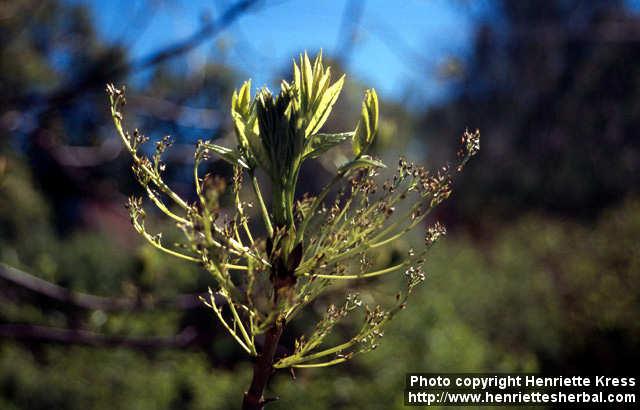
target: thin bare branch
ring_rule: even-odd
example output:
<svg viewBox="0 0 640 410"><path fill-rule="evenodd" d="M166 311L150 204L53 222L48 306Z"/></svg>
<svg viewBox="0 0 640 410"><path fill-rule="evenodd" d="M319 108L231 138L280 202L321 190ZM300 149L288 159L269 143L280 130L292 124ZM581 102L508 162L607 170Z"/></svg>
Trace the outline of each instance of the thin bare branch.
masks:
<svg viewBox="0 0 640 410"><path fill-rule="evenodd" d="M196 294L186 294L178 295L172 298L162 298L147 300L127 298L116 298L99 296L80 292L75 292L32 275L16 268L0 263L0 278L15 285L44 296L50 299L69 304L83 309L92 310L114 311L129 310L142 310L154 308L184 309L191 309L203 306ZM221 298L217 302L222 305L226 302Z"/></svg>

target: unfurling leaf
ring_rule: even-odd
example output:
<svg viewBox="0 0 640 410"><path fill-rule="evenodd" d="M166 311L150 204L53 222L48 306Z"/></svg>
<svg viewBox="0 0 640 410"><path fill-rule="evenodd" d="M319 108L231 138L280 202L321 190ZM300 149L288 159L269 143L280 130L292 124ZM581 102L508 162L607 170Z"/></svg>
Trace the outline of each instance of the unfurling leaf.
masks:
<svg viewBox="0 0 640 410"><path fill-rule="evenodd" d="M250 116L250 102L251 98L250 93L251 81L249 80L244 82L240 90L234 90L232 97L231 108L231 115L233 120L237 138L240 146L247 149L248 143L245 133L246 124Z"/></svg>
<svg viewBox="0 0 640 410"><path fill-rule="evenodd" d="M324 68L322 61L322 53L319 53L312 65L306 52L300 56L299 66L294 61L294 83L297 90L296 105L300 112L303 123L306 138L309 138L318 132L324 124L331 112L333 106L337 100L344 83L345 76L344 75L337 81L331 85L331 71L330 67Z"/></svg>
<svg viewBox="0 0 640 410"><path fill-rule="evenodd" d="M323 126L331 112L333 106L337 100L344 83L345 76L343 75L340 79L326 90L322 89L318 90L317 100L312 104L312 113L307 126L305 133L308 136L312 135L318 131ZM322 83L325 87L330 81L330 70L327 68L327 81Z"/></svg>
<svg viewBox="0 0 640 410"><path fill-rule="evenodd" d="M242 116L246 116L249 114L251 101L251 80L246 80L243 84L239 90L235 91L232 96L232 111L240 113Z"/></svg>
<svg viewBox="0 0 640 410"><path fill-rule="evenodd" d="M221 146L216 144L210 143L203 143L203 147L204 147L212 151L225 161L233 165L237 165L238 164L247 169L249 169L249 167L244 159L238 151Z"/></svg>
<svg viewBox="0 0 640 410"><path fill-rule="evenodd" d="M353 151L356 156L365 153L373 141L378 129L378 98L374 89L370 89L365 92L365 96L362 104L361 115L353 137Z"/></svg>

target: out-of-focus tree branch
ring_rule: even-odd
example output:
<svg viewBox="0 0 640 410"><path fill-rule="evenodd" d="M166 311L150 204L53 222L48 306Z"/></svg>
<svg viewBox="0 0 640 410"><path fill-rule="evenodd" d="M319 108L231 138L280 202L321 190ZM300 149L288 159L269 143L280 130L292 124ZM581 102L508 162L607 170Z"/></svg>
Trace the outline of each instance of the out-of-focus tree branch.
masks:
<svg viewBox="0 0 640 410"><path fill-rule="evenodd" d="M139 111L143 113L165 121L170 121L188 127L194 127L202 129L215 129L223 121L223 117L219 111L214 109L196 108L178 104L167 100L146 96L133 96L127 100L128 105L132 106L134 111Z"/></svg>
<svg viewBox="0 0 640 410"><path fill-rule="evenodd" d="M198 298L198 294L184 294L170 298L143 300L145 299L119 298L103 297L79 292L75 292L4 264L0 263L0 278L15 285L57 301L69 304L79 308L90 310L116 311L125 310L141 310L161 307L165 308L185 310L199 307L203 304ZM223 304L224 300L218 300L218 303Z"/></svg>
<svg viewBox="0 0 640 410"><path fill-rule="evenodd" d="M368 27L370 33L375 36L394 54L398 57L399 61L406 65L410 72L414 73L418 76L423 76L425 71L436 66L436 62L431 58L424 55L419 51L414 49L395 28L384 22L384 18L375 15Z"/></svg>
<svg viewBox="0 0 640 410"><path fill-rule="evenodd" d="M219 18L211 21L204 24L202 28L186 39L175 43L161 50L151 53L146 56L134 61L129 64L133 69L144 69L158 64L185 53L196 47L208 38L217 34L230 25L253 6L258 3L258 0L240 0L228 7Z"/></svg>
<svg viewBox="0 0 640 410"><path fill-rule="evenodd" d="M337 57L345 67L347 66L355 45L357 39L359 26L363 13L365 4L365 0L349 0L345 5L340 28L336 44L336 55Z"/></svg>
<svg viewBox="0 0 640 410"><path fill-rule="evenodd" d="M82 345L96 347L123 347L137 349L182 348L192 345L197 341L198 332L193 328L188 327L175 336L161 337L136 337L112 336L86 330L70 329L24 324L0 324L0 338L12 339L23 342L31 342L54 343L66 345Z"/></svg>
<svg viewBox="0 0 640 410"><path fill-rule="evenodd" d="M33 103L41 103L45 108L54 106L58 108L67 104L81 94L86 91L104 87L105 84L129 72L148 68L159 64L181 55L195 48L208 39L225 29L256 4L259 0L240 0L230 6L217 18L206 23L197 31L187 38L135 60L121 63L104 70L92 70L85 76L77 80L62 86L43 98L32 102L28 97L26 102Z"/></svg>

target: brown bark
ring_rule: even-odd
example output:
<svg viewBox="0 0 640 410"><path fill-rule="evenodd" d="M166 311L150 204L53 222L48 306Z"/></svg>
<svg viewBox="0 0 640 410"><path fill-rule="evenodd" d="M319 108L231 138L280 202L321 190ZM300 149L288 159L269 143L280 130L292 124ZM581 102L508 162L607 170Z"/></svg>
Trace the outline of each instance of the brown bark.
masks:
<svg viewBox="0 0 640 410"><path fill-rule="evenodd" d="M254 366L252 382L249 388L245 393L242 405L242 410L263 410L266 401L263 396L264 390L274 370L273 367L274 356L281 336L284 329L284 323L279 320L266 332L264 344L262 351L257 357Z"/></svg>

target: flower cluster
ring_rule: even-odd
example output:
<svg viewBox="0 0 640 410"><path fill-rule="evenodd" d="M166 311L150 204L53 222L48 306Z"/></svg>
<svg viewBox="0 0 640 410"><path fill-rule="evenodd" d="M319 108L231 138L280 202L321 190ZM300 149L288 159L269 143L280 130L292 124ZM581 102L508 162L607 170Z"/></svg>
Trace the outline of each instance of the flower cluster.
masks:
<svg viewBox="0 0 640 410"><path fill-rule="evenodd" d="M451 167L444 166L433 173L401 158L393 175L380 184L378 180L386 165L369 154L378 130L379 103L375 90L365 91L358 122L353 129L331 134L320 132L340 94L345 78L332 81L331 68L324 66L321 54L312 62L305 53L293 66L293 81L283 81L277 94L263 87L252 97L250 81L245 82L232 96L231 111L236 138L235 147L223 147L211 141L200 141L195 149L193 176L196 202L185 200L165 183L163 155L171 145L171 139L166 137L157 142L150 158L140 148L148 139L139 132L128 133L123 125L124 88L107 86L114 125L133 161L133 172L151 202L184 233L184 243L169 245L162 243L162 234L148 234L142 198L131 198L128 206L134 228L154 247L173 256L198 264L212 275L217 285L204 301L212 310L222 325L248 354L258 356L255 336L270 331L279 338L283 328L336 282L367 279L395 273L406 277L406 288L397 294L396 304L386 309L379 305L368 306L355 294L348 294L342 306L331 305L307 336L298 337L292 353L273 362L274 367L322 367L342 362L357 354L375 349L384 333L382 328L403 308L410 293L425 277L422 267L427 249L446 231L438 222L427 230L424 248L410 251L405 259L391 266L377 266L370 254L394 242L423 222L432 209L450 196L453 182ZM336 146L351 142L351 158L336 168L334 178L319 192L295 197L299 171L303 162L317 158ZM323 348L329 334L349 313L364 308L364 323L351 339L332 347ZM233 166L232 182L211 174L200 176L201 165L215 155ZM469 158L479 151L479 132L463 134L458 163L454 170L460 171ZM220 197L231 188L234 209L221 210ZM260 238L250 220L255 217L261 218L266 235ZM253 200L245 201L247 187L252 191ZM269 185L270 198L262 194L265 183ZM267 181L258 179L258 171L267 177Z"/></svg>

